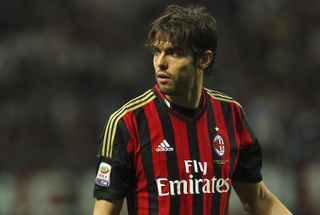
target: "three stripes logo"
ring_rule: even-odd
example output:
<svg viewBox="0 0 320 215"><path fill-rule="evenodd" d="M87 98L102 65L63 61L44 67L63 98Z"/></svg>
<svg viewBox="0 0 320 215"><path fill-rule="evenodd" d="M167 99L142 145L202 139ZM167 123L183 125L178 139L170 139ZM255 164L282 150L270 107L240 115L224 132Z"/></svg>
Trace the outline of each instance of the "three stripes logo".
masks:
<svg viewBox="0 0 320 215"><path fill-rule="evenodd" d="M123 116L129 112L139 108L155 99L156 95L151 91L153 90L148 90L148 91L141 95L131 100L111 115L105 128L105 130L101 152L102 156L106 156L108 158L112 158L113 144L115 138L116 130L118 123Z"/></svg>
<svg viewBox="0 0 320 215"><path fill-rule="evenodd" d="M156 151L157 152L170 151L174 151L173 147L170 146L166 140L164 140L157 146Z"/></svg>

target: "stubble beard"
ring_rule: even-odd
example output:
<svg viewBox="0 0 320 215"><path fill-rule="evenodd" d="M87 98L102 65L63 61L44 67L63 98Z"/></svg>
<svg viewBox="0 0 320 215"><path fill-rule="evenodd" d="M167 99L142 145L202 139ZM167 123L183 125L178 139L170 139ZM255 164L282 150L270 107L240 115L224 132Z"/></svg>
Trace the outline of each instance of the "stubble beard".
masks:
<svg viewBox="0 0 320 215"><path fill-rule="evenodd" d="M191 85L193 85L191 81L189 79L187 80L180 80L178 81L176 80L168 86L164 86L158 83L159 88L161 93L162 93L165 95L174 96L186 94L190 91Z"/></svg>
<svg viewBox="0 0 320 215"><path fill-rule="evenodd" d="M162 85L158 83L159 88L161 93L165 94L166 95L177 95L177 91L175 86L171 86L165 87L167 86L162 86Z"/></svg>

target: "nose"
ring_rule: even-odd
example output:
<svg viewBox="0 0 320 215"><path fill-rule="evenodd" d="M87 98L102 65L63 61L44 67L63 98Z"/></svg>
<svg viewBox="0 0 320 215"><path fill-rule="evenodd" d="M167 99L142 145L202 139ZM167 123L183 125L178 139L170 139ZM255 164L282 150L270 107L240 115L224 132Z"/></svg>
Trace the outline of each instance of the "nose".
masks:
<svg viewBox="0 0 320 215"><path fill-rule="evenodd" d="M161 70L166 70L168 68L168 64L166 58L165 53L162 53L157 56L155 56L155 66L159 68Z"/></svg>

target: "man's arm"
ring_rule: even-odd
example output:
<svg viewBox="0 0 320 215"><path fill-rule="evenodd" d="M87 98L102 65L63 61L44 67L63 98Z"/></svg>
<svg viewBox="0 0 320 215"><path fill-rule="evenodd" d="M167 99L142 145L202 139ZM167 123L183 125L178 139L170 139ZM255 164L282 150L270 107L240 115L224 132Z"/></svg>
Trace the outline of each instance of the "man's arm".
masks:
<svg viewBox="0 0 320 215"><path fill-rule="evenodd" d="M117 215L119 214L123 203L123 200L124 199L113 202L111 202L106 200L100 199L102 200L96 199L95 205L93 213L93 215Z"/></svg>
<svg viewBox="0 0 320 215"><path fill-rule="evenodd" d="M271 193L262 181L258 183L246 183L233 181L233 186L243 205L246 211L251 214L258 215L293 215L279 200L275 195Z"/></svg>

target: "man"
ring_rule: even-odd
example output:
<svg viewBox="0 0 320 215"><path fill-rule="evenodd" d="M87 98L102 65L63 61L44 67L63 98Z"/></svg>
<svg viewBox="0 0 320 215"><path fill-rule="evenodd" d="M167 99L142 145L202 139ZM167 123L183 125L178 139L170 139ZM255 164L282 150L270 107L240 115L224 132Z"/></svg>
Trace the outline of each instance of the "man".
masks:
<svg viewBox="0 0 320 215"><path fill-rule="evenodd" d="M129 214L214 214L212 215L229 214L229 198L232 185L249 214L291 214L267 188L262 181L261 170L261 156L259 144L249 126L241 106L230 97L216 91L203 88L203 79L215 58L217 44L216 23L213 17L202 7L190 6L186 7L168 6L162 15L152 23L148 38L148 43L154 54L153 62L155 71L156 85L145 93L129 102L111 115L103 133L99 150L99 160L94 195L96 199L94 215L119 214L124 197L127 201Z"/></svg>

